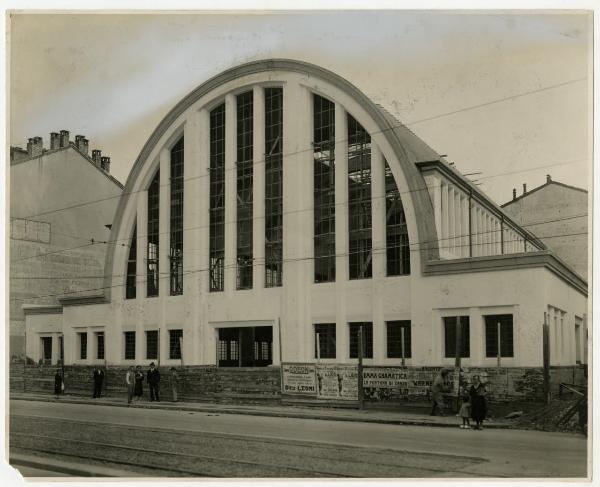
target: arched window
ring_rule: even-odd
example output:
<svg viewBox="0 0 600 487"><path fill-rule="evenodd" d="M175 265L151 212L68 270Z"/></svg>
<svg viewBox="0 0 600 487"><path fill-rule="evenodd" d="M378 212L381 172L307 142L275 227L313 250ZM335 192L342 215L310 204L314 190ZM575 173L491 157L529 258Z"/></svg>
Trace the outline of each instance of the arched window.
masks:
<svg viewBox="0 0 600 487"><path fill-rule="evenodd" d="M128 259L127 264L126 291L125 299L136 299L136 288L137 266L137 226L135 224L132 237L130 242Z"/></svg>
<svg viewBox="0 0 600 487"><path fill-rule="evenodd" d="M183 208L184 186L184 138L182 137L171 150L170 165L170 190L171 194L170 209L170 250L169 254L170 262L170 295L178 295L183 293Z"/></svg>
<svg viewBox="0 0 600 487"><path fill-rule="evenodd" d="M225 217L225 104L222 104L210 112L210 190L209 255L209 291L224 291Z"/></svg>
<svg viewBox="0 0 600 487"><path fill-rule="evenodd" d="M148 190L147 207L148 214L147 227L147 297L159 296L159 223L160 193L160 170L157 170Z"/></svg>
<svg viewBox="0 0 600 487"><path fill-rule="evenodd" d="M387 276L407 275L410 274L410 252L409 239L405 215L399 191L396 182L389 166L386 160L385 165L385 183L386 205L386 240Z"/></svg>

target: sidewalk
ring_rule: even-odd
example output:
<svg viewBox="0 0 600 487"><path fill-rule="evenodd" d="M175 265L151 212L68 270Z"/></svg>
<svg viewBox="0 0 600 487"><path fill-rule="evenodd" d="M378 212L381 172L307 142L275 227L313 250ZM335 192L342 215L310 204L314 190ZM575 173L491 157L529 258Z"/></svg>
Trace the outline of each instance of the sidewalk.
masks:
<svg viewBox="0 0 600 487"><path fill-rule="evenodd" d="M399 409L393 410L369 409L360 410L344 408L295 406L291 405L246 405L200 402L150 402L146 400L131 403L131 408L143 408L200 412L219 414L238 414L260 416L343 421L403 425L443 427L451 427L456 428L463 422L460 418L452 414L444 417L434 416ZM53 395L30 393L16 393L12 392L9 398L13 400L23 400L102 405L121 407L128 407L125 398L105 397L95 399L81 396L65 395L57 400ZM512 423L507 420L496 420L484 422L484 428L512 428Z"/></svg>

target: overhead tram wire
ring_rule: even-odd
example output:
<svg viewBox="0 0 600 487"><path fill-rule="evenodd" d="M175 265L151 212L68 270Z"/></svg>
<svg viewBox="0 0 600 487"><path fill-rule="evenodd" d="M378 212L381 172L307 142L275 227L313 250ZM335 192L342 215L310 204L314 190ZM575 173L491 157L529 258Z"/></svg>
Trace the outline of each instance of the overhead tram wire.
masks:
<svg viewBox="0 0 600 487"><path fill-rule="evenodd" d="M34 296L26 298L9 298L13 301L27 301L42 298L62 296L87 292L104 290L126 286L125 282L122 283L110 286L104 286L95 288L76 290L65 293L50 294ZM314 260L321 257L343 257L364 252L360 250L353 252L348 252L317 257L310 256L282 259L282 263L299 262L310 260ZM484 246L493 245L493 242L484 242L472 243L453 245L448 248L456 248ZM557 238L571 236L588 235L588 232L574 232L576 233L558 234L550 235L543 237L544 239ZM194 269L183 271L182 276L190 275L198 273L211 271L209 267ZM370 253L377 254L385 254L389 248L400 248L403 246L392 246L381 248L372 248ZM170 272L159 272L159 279L171 279ZM120 274L98 277L103 279L106 277L112 278L119 277L126 277L128 274ZM233 269L237 268L237 261L236 263L222 266L223 269ZM496 255L514 255L522 253L532 253L530 252L513 252L515 253L496 254L488 255L488 257ZM524 243L521 239L514 240L504 240L504 244L514 242ZM136 275L136 284L140 283L146 284L148 279L137 280L137 273ZM457 257L453 259L444 259L445 263L453 260L470 257ZM416 252L423 249L417 248L408 250L411 252ZM259 265L263 264L263 259L255 259ZM448 237L447 240L453 240L461 237Z"/></svg>
<svg viewBox="0 0 600 487"><path fill-rule="evenodd" d="M418 124L432 120L475 109L526 96L575 83L586 81L588 77L579 78L529 91L494 100L469 107L464 108L407 123L402 123L395 125L390 125L383 129L371 132L370 135L380 134L400 128ZM23 219L29 219L71 209L73 209L92 204L104 202L112 199L119 198L125 195L130 195L142 192L147 190L143 189L121 194L80 203L35 214L29 216ZM311 146L310 148L289 152L282 152L281 157L291 156L306 152L313 152L315 147ZM182 179L186 181L208 177L209 175L205 174ZM266 163L266 157L257 161L253 161L253 165L262 164ZM226 173L228 171L237 171L237 167L233 167L222 170ZM337 139L336 142L347 142L351 139L347 138L345 139ZM169 183L159 185L168 187Z"/></svg>
<svg viewBox="0 0 600 487"><path fill-rule="evenodd" d="M586 159L575 159L568 161L539 166L528 169L505 172L479 178L478 181L485 179L489 179L506 175L520 173L562 165L572 164ZM124 238L112 240L95 240L95 243L108 244L116 244L119 242L129 242L131 238ZM304 208L302 209L282 212L282 216L306 212L313 212L315 208ZM399 196L408 194L419 191L429 191L430 187L426 187L403 191L398 191L397 195ZM208 229L210 225L202 225L200 226L183 228L183 230L197 230ZM345 201L331 204L334 207L347 205L349 201ZM372 198L373 201L380 199L386 199L390 196L386 194L380 197L376 197ZM265 219L267 216L260 215L252 218L252 220ZM90 241L93 239L82 237L78 237L67 235L76 238L83 240ZM234 224L236 221L224 222L226 224ZM167 234L170 232L159 232L158 235ZM138 238L143 237L147 237L147 235L138 235ZM121 243L120 246L128 246L130 245ZM64 251L72 250L74 248L68 248ZM531 224L518 226L523 227Z"/></svg>

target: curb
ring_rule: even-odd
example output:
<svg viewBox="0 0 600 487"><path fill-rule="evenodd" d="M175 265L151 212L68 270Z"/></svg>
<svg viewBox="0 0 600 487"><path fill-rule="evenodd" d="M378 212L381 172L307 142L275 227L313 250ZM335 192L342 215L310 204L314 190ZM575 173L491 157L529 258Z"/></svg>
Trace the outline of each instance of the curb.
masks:
<svg viewBox="0 0 600 487"><path fill-rule="evenodd" d="M20 454L11 454L9 457L9 465L20 472L19 473L24 479L41 478L45 477L26 476L21 473L19 467L28 467L46 470L71 476L80 477L135 477L134 473L129 471L84 464L80 464L69 462L64 462L56 459L36 457Z"/></svg>
<svg viewBox="0 0 600 487"><path fill-rule="evenodd" d="M390 419L371 417L361 417L346 415L323 415L309 412L279 411L266 411L258 409L246 409L226 408L218 409L214 407L175 405L127 404L123 402L97 402L73 398L57 400L49 397L26 397L10 396L10 399L21 400L78 404L85 404L146 409L155 409L207 413L249 415L253 416L304 419L370 423L375 424L382 424L452 428L458 428L459 417L456 423L441 423L427 420L406 418ZM493 423L486 425L486 429L515 429L512 424Z"/></svg>

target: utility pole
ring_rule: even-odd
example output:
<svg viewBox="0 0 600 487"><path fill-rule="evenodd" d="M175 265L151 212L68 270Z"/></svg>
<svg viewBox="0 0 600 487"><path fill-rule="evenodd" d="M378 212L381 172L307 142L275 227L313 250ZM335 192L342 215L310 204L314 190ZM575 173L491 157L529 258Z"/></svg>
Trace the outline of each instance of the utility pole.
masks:
<svg viewBox="0 0 600 487"><path fill-rule="evenodd" d="M497 365L499 369L501 366L501 324L499 321L497 324Z"/></svg>
<svg viewBox="0 0 600 487"><path fill-rule="evenodd" d="M545 400L548 405L550 402L550 352L549 329L547 312L544 312L543 337L543 370L544 390Z"/></svg>
<svg viewBox="0 0 600 487"><path fill-rule="evenodd" d="M405 364L405 331L404 326L401 326L401 364L404 368Z"/></svg>
<svg viewBox="0 0 600 487"><path fill-rule="evenodd" d="M357 369L358 377L358 391L359 409L362 410L364 406L363 387L363 326L361 323L358 333L358 371Z"/></svg>
<svg viewBox="0 0 600 487"><path fill-rule="evenodd" d="M180 355L181 366L183 369L184 365L183 350L182 341L182 337L179 337L179 341Z"/></svg>

